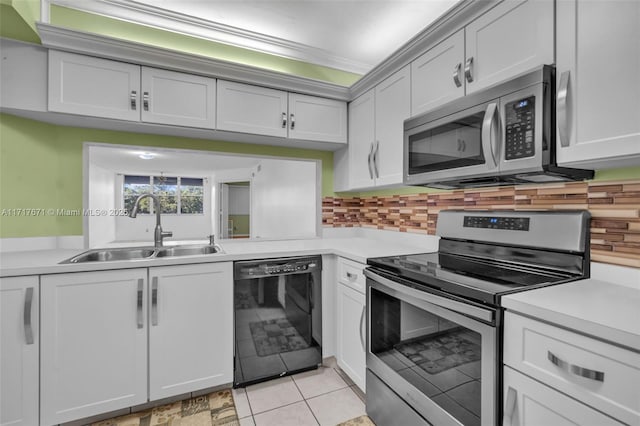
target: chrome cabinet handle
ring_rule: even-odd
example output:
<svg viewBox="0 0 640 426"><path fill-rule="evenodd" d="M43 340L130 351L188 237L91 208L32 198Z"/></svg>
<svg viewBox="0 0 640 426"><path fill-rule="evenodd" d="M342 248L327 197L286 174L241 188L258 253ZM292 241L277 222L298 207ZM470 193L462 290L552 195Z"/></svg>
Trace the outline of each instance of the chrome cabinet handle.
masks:
<svg viewBox="0 0 640 426"><path fill-rule="evenodd" d="M143 108L145 111L149 111L149 92L145 92L147 91L143 92Z"/></svg>
<svg viewBox="0 0 640 426"><path fill-rule="evenodd" d="M461 75L462 68L462 64L458 63L454 68L453 77L454 82L456 86L457 87L461 87L462 83L460 79Z"/></svg>
<svg viewBox="0 0 640 426"><path fill-rule="evenodd" d="M132 110L136 110L137 106L137 91L133 90L132 90L130 94L130 105Z"/></svg>
<svg viewBox="0 0 640 426"><path fill-rule="evenodd" d="M139 329L143 328L144 324L143 311L143 291L144 279L139 279L137 287L137 328Z"/></svg>
<svg viewBox="0 0 640 426"><path fill-rule="evenodd" d="M365 344L363 336L363 330L365 315L365 306L363 305L361 314L359 330L360 338L361 345L364 352L365 351L366 352Z"/></svg>
<svg viewBox="0 0 640 426"><path fill-rule="evenodd" d="M377 139L374 144L373 157L373 161L372 161L374 169L375 177L377 178L381 177L379 176L378 159L379 146L379 142Z"/></svg>
<svg viewBox="0 0 640 426"><path fill-rule="evenodd" d="M152 301L151 314L151 322L153 326L158 326L158 276L152 278L152 298L151 303Z"/></svg>
<svg viewBox="0 0 640 426"><path fill-rule="evenodd" d="M293 130L294 130L295 126L295 116L292 112L292 114L290 114L290 129Z"/></svg>
<svg viewBox="0 0 640 426"><path fill-rule="evenodd" d="M27 345L34 344L34 338L32 324L32 312L33 296L34 288L30 287L26 289L25 300L24 304L23 317L25 337L25 341Z"/></svg>
<svg viewBox="0 0 640 426"><path fill-rule="evenodd" d="M570 71L566 71L561 74L561 76L557 94L557 123L560 140L560 145L563 147L567 147L570 143L569 139L568 116L567 112Z"/></svg>
<svg viewBox="0 0 640 426"><path fill-rule="evenodd" d="M468 58L465 64L465 76L466 80L470 83L473 82L473 69L472 71L473 65L473 57L469 57L471 58Z"/></svg>
<svg viewBox="0 0 640 426"><path fill-rule="evenodd" d="M489 157L492 161L492 166L495 167L497 163L495 155L495 150L498 148L494 148L496 142L499 138L497 134L495 138L492 138L492 132L495 128L496 134L499 127L497 123L497 111L498 113L497 103L490 103L487 107L483 120L481 138L482 136L482 144L484 152L489 153Z"/></svg>
<svg viewBox="0 0 640 426"><path fill-rule="evenodd" d="M370 145L370 151L368 157L368 167L370 178L371 179L373 180L374 176L373 174L372 163L372 159L373 151L374 147L372 142Z"/></svg>
<svg viewBox="0 0 640 426"><path fill-rule="evenodd" d="M509 386L508 390L504 410L502 426L511 426L513 421L513 415L515 411L517 399L517 391L513 388Z"/></svg>
<svg viewBox="0 0 640 426"><path fill-rule="evenodd" d="M282 115L282 128L286 128L287 126L287 116L285 112L283 112Z"/></svg>
<svg viewBox="0 0 640 426"><path fill-rule="evenodd" d="M552 352L548 351L547 356L548 360L553 364L565 371L575 375L596 381L604 382L604 372L589 369L568 363L555 355Z"/></svg>

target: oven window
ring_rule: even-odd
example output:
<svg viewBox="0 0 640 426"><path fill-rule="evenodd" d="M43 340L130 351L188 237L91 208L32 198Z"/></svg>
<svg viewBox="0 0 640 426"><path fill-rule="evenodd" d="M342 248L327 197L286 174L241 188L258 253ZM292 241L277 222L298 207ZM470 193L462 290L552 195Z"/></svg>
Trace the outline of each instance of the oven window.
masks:
<svg viewBox="0 0 640 426"><path fill-rule="evenodd" d="M481 407L481 335L459 324L371 288L370 351L384 363L464 425L480 425Z"/></svg>
<svg viewBox="0 0 640 426"><path fill-rule="evenodd" d="M484 115L484 110L477 113L437 127L409 136L408 146L409 152L409 174L415 174L433 171L481 164L485 163L482 147L481 134L482 122Z"/></svg>

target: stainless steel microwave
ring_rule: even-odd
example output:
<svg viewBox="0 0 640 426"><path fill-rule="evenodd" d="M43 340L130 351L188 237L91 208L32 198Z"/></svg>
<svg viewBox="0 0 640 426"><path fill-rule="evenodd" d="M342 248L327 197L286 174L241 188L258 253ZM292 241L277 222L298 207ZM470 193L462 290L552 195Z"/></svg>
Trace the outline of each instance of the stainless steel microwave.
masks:
<svg viewBox="0 0 640 426"><path fill-rule="evenodd" d="M544 66L509 81L453 101L433 110L404 121L404 185L421 185L444 189L529 183L558 182L593 178L593 170L557 167L555 156L555 69L550 66Z"/></svg>

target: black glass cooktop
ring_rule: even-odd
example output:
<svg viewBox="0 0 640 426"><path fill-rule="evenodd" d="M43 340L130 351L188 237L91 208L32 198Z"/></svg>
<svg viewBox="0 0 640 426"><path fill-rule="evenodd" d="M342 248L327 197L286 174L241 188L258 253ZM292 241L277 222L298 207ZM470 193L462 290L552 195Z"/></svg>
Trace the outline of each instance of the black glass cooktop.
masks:
<svg viewBox="0 0 640 426"><path fill-rule="evenodd" d="M440 252L375 258L368 259L368 264L381 271L386 272L387 276L404 278L419 286L431 287L455 295L491 304L499 305L500 296L507 294L531 288L568 281L576 278L574 274L491 259L485 259Z"/></svg>

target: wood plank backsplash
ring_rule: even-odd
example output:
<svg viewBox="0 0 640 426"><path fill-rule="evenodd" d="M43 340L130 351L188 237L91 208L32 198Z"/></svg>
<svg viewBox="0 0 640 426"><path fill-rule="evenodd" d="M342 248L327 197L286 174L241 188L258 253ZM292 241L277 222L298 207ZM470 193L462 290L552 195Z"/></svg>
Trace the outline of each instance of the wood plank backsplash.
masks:
<svg viewBox="0 0 640 426"><path fill-rule="evenodd" d="M444 209L485 210L549 210L588 209L591 214L591 259L595 261L640 268L640 180L599 181L473 189L421 194L345 198L341 197L324 197L322 215L324 227L365 227L431 235L435 234L438 213Z"/></svg>

